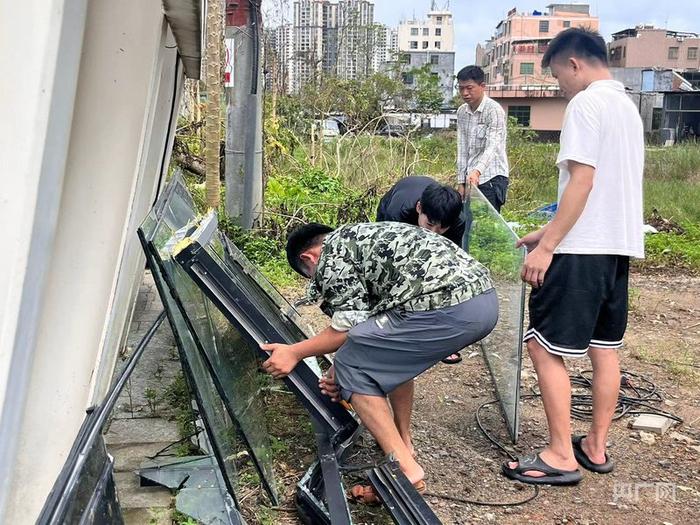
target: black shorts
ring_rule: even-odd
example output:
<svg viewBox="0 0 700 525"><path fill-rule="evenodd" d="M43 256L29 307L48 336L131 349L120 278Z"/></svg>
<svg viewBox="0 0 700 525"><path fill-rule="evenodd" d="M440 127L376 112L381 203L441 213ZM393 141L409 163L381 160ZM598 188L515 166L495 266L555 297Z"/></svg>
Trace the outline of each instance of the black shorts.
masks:
<svg viewBox="0 0 700 525"><path fill-rule="evenodd" d="M556 254L540 288L533 288L529 300L530 323L523 340L534 339L550 353L566 357L580 357L586 355L589 347L617 349L621 347L627 323L628 297L629 257L614 255L592 255Z"/></svg>

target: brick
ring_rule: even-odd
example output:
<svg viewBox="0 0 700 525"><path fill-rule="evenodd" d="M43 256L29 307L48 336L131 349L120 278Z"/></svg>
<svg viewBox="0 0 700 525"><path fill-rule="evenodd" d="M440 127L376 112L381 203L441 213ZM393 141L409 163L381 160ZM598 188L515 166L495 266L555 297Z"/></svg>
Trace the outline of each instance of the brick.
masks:
<svg viewBox="0 0 700 525"><path fill-rule="evenodd" d="M631 424L631 428L638 430L655 433L661 435L665 433L670 428L675 421L664 416L653 414L641 414L634 419Z"/></svg>

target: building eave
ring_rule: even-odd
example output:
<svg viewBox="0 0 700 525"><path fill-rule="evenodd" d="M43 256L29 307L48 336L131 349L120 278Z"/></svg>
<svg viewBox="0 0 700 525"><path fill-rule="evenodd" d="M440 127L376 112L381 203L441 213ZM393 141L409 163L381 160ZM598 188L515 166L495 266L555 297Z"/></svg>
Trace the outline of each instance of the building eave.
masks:
<svg viewBox="0 0 700 525"><path fill-rule="evenodd" d="M188 78L199 80L202 55L202 0L162 0L164 14L173 32L185 73Z"/></svg>

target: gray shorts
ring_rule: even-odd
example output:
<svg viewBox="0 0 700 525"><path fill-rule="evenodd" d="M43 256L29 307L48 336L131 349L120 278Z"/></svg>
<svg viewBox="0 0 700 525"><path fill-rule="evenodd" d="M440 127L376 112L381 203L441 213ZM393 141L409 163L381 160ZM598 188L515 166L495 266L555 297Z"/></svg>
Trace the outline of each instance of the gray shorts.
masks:
<svg viewBox="0 0 700 525"><path fill-rule="evenodd" d="M348 401L354 393L378 396L385 396L403 383L413 379L449 355L486 337L495 327L498 317L498 301L495 289L486 292L460 304L437 310L412 312L407 312L396 309L385 312L357 325L350 330L346 341L336 353L334 362L336 383L340 386L342 398Z"/></svg>

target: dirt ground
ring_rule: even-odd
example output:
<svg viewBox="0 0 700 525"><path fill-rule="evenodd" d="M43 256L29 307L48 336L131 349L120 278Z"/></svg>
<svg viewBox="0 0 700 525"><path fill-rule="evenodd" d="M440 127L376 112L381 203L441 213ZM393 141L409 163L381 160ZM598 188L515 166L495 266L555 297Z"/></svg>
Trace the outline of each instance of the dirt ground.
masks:
<svg viewBox="0 0 700 525"><path fill-rule="evenodd" d="M425 497L444 524L492 523L504 524L530 522L565 524L700 524L700 314L700 278L686 275L636 273L631 278L631 312L625 346L621 351L622 368L646 377L655 383L665 399L660 408L683 418L683 424L674 427L662 436L656 436L653 443L642 441L639 432L629 428L630 416L616 421L611 429L609 453L616 463L616 471L607 475L597 475L584 470L584 480L576 487L565 488L543 487L536 499L523 505L511 507L481 506L454 501L448 497L502 503L524 500L534 489L507 480L498 472L505 456L484 437L474 421L476 408L494 396L489 375L481 356L463 352L465 360L457 365L437 365L417 379L413 434L419 460L426 470L429 496ZM519 440L513 451L519 454L545 447L547 428L540 399L522 401ZM484 410L483 424L503 444L510 444L498 409L494 406ZM523 359L522 389L526 394L537 381L529 357ZM588 359L568 361L571 373L591 367ZM316 327L323 326L319 317L306 308L304 314ZM573 420L574 432L586 433L587 422ZM366 522L385 522L383 517L369 513Z"/></svg>

